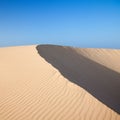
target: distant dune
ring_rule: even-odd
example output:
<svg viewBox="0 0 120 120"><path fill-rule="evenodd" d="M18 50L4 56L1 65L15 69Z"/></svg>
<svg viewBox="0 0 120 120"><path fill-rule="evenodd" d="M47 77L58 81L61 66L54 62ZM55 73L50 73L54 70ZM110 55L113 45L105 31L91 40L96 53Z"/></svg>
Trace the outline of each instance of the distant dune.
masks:
<svg viewBox="0 0 120 120"><path fill-rule="evenodd" d="M36 46L35 45L31 46L9 47L4 48L0 48L0 120L104 120L120 120L120 58L120 50L110 49L103 49L77 48L61 46L49 45L40 45Z"/></svg>

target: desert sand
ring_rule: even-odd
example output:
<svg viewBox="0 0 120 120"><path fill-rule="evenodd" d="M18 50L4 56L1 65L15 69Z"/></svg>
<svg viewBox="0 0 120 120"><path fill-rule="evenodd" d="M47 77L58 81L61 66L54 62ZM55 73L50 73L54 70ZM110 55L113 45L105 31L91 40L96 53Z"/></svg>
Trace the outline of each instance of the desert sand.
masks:
<svg viewBox="0 0 120 120"><path fill-rule="evenodd" d="M49 45L35 45L31 46L23 46L0 48L0 120L120 120L120 50L112 49L103 49L81 48L77 48L61 46Z"/></svg>

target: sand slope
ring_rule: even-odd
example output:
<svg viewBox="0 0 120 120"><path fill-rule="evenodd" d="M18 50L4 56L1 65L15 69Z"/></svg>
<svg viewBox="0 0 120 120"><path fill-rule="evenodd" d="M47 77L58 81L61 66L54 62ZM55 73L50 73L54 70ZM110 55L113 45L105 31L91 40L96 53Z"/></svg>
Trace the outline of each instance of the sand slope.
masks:
<svg viewBox="0 0 120 120"><path fill-rule="evenodd" d="M42 48L39 45L38 50L43 49L40 57L40 51L36 51L36 46L22 46L20 47L16 47L0 48L0 120L69 120L110 120L120 120L120 115L112 109L92 95L92 94L81 86L73 81L72 81L62 73L59 68L56 67L46 59L43 55L49 56L51 55L46 52L51 49L51 46L42 46ZM115 77L115 84L118 79L120 70L118 66L120 57L120 50L109 50L111 51L94 49L95 56L91 50L76 49L72 48L67 50L70 51L68 56L72 56L71 49L76 51L76 53L82 50L81 54L83 54L90 59L98 62L110 69ZM58 63L59 58L65 58L65 56L60 56L63 54L56 54L58 58L48 58L55 63ZM111 60L112 65L105 60L103 56L111 56L117 56ZM66 47L62 47L56 46L57 50L52 48L52 52L56 50L60 51ZM64 63L68 64L68 61L59 61L60 65ZM73 68L76 68L75 64L79 62L82 64L78 59L74 63ZM100 57L96 57L96 51L98 56L98 54L103 54L102 58ZM92 68L88 67L88 71ZM111 70L112 68L115 72L115 73ZM70 74L74 76L73 72ZM63 60L68 60L66 59L60 59ZM79 71L74 71L77 72ZM84 75L83 77L84 80Z"/></svg>

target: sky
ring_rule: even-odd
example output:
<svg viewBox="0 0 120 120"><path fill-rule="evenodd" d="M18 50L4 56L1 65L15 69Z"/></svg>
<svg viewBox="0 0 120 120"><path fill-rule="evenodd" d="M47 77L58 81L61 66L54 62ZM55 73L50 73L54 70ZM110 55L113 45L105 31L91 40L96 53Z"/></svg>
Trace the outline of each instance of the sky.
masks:
<svg viewBox="0 0 120 120"><path fill-rule="evenodd" d="M53 44L71 46L79 47L106 48L113 48L120 49L120 0L0 0L0 47L15 46L23 45L42 44Z"/></svg>

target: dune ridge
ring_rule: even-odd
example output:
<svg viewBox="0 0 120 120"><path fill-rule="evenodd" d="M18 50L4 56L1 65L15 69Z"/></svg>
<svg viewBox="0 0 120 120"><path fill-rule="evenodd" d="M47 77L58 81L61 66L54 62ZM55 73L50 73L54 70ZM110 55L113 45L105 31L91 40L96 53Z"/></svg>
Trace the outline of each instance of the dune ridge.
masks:
<svg viewBox="0 0 120 120"><path fill-rule="evenodd" d="M63 76L72 82L78 85L86 90L109 107L116 111L116 112L120 113L120 95L118 91L120 91L120 76L119 72L114 71L116 70L109 69L109 67L112 68L112 66L119 66L119 62L117 62L115 61L119 61L120 56L118 56L112 59L108 57L107 58L103 56L108 56L105 54L101 54L99 57L99 52L97 53L98 55L94 54L96 50L97 49L80 49L69 47L65 47L50 45L40 45L35 48L38 50L39 55L43 57L46 61L53 65L54 67L60 71ZM105 61L108 60L110 64L109 65L113 63L114 61L113 65L109 66L103 61ZM108 52L110 55L110 51L108 50L105 51ZM86 52L87 53L87 52L91 54L84 54ZM115 54L117 53L112 51L113 53ZM90 56L92 53L94 56ZM117 70L120 70L120 67L118 67L119 69ZM113 67L114 69L117 67ZM103 51L103 49L100 50ZM103 62L105 63L103 64L102 64Z"/></svg>
<svg viewBox="0 0 120 120"><path fill-rule="evenodd" d="M69 49L69 54L62 54L62 56L56 52L57 58L54 56L50 57L52 54L48 54L48 50L49 50L53 47L57 48L51 50L60 50L60 54L66 47L58 46L37 46L26 46L16 47L0 48L0 87L0 120L69 120L102 120L100 119L109 120L107 119L116 120L120 120L120 115L112 109L105 104L104 104L82 87L76 83L70 80L65 76L61 73L60 69L56 69L56 67L42 55L44 54L50 58L50 60L57 64L61 64L64 65L63 62L67 64L67 60L62 62L64 55L69 56L73 55L70 50L73 49L77 52L80 50L76 51L73 47ZM118 68L114 66L114 71L119 72ZM36 50L37 47L41 49L42 53ZM119 76L117 72L114 76ZM85 57L89 57L88 53ZM119 54L119 49L116 53ZM112 63L116 65L118 63ZM117 54L113 52L112 54ZM98 62L103 61L103 59ZM73 65L72 67L77 67ZM106 65L109 67L109 64ZM111 61L114 62L114 60ZM112 67L109 68L112 69ZM93 52L89 53L90 54ZM89 58L92 59L94 58Z"/></svg>

